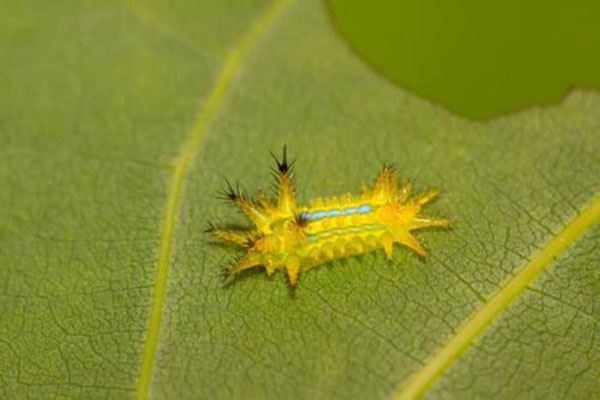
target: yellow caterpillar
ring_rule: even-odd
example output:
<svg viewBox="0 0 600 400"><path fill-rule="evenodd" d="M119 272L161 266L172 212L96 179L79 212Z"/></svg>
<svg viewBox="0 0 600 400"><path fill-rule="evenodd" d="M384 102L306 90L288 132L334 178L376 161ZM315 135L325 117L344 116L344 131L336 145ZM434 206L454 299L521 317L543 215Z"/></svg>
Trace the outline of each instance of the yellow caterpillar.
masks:
<svg viewBox="0 0 600 400"><path fill-rule="evenodd" d="M350 194L329 199L318 199L305 206L296 205L291 167L287 160L286 148L284 146L282 161L277 160L278 199L273 201L260 194L252 199L235 190L228 184L228 189L223 193L225 198L230 201L253 223L254 227L246 229L223 229L211 225L208 231L217 238L247 249L246 254L225 272L229 277L246 269L263 266L270 277L276 269L286 269L290 285L295 286L300 272L330 261L383 248L388 258L392 258L394 242L404 245L422 257L426 252L411 231L431 227L449 227L449 220L424 217L420 214L422 206L434 199L438 193L435 189L410 199L410 183L399 188L397 175L393 169L385 164L372 189L364 189L361 195L355 196Z"/></svg>

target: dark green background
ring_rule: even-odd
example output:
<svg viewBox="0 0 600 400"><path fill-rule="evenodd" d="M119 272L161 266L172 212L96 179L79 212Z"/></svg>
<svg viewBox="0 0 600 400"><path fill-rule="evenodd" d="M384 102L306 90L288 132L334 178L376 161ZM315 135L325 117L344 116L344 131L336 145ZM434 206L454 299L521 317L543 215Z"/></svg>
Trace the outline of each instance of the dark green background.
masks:
<svg viewBox="0 0 600 400"><path fill-rule="evenodd" d="M381 73L394 82L423 96L436 100L452 110L472 118L490 117L530 105L550 103L559 100L572 86L597 87L600 83L600 2L588 0L564 1L524 1L514 0L487 2L473 0L433 1L406 0L402 1L374 0L369 2L354 0L329 0L331 17L338 29L356 51Z"/></svg>

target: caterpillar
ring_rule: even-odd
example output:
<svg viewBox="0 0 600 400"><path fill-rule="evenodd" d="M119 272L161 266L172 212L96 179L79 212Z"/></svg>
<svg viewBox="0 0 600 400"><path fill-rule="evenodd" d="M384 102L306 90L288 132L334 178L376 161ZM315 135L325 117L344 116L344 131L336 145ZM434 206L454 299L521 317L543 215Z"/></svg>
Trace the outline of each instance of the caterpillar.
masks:
<svg viewBox="0 0 600 400"><path fill-rule="evenodd" d="M208 232L217 238L233 245L246 249L246 253L224 272L226 276L233 276L244 270L262 266L270 277L277 269L285 269L290 285L295 288L300 272L331 261L372 251L382 248L388 259L392 259L394 243L405 246L423 258L427 252L411 232L416 230L433 227L449 227L449 219L428 218L420 214L422 207L438 196L438 190L430 190L411 199L411 183L399 186L397 174L392 166L384 165L372 188L364 188L361 195L348 194L327 199L318 198L305 206L296 204L292 165L287 159L287 150L284 146L281 160L272 154L276 162L275 173L277 181L277 199L270 199L260 192L252 198L240 192L239 187L235 188L227 181L227 189L221 192L221 197L235 206L249 219L254 227L245 229L228 229L209 224Z"/></svg>

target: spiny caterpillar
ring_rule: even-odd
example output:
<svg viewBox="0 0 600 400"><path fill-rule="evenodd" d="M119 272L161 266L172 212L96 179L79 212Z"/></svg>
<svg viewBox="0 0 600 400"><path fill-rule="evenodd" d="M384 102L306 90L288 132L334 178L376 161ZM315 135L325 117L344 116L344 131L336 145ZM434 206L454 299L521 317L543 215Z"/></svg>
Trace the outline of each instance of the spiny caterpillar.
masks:
<svg viewBox="0 0 600 400"><path fill-rule="evenodd" d="M212 235L227 242L247 249L247 253L225 272L228 277L250 268L263 266L270 277L275 270L285 268L290 284L295 287L300 272L330 261L383 248L389 260L392 256L394 242L404 245L420 256L425 256L426 252L411 232L415 230L432 227L449 227L449 220L424 217L420 213L422 206L434 199L439 193L434 189L414 198L409 198L411 187L410 183L399 188L397 175L392 167L384 165L372 189L364 188L362 194L357 196L349 194L329 199L316 199L307 206L296 205L291 165L287 160L286 148L284 147L281 162L275 155L276 167L275 171L278 187L278 199L274 201L260 194L253 199L235 189L228 183L228 189L223 192L223 198L231 202L253 223L254 227L247 229L229 229L219 228L211 224L208 230Z"/></svg>

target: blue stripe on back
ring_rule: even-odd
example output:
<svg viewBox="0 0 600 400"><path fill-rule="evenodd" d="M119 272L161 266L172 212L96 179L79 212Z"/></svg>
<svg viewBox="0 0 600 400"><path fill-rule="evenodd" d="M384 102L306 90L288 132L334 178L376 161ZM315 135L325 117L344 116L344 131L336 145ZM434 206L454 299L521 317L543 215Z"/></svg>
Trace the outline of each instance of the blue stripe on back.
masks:
<svg viewBox="0 0 600 400"><path fill-rule="evenodd" d="M373 211L373 207L368 204L364 204L357 207L351 207L339 210L337 209L322 211L321 210L310 213L302 213L301 218L308 220L317 220L330 217L336 217L341 215L346 216L354 214L365 214Z"/></svg>
<svg viewBox="0 0 600 400"><path fill-rule="evenodd" d="M358 212L361 214L365 214L370 212L373 210L371 205L365 204L360 206L359 205Z"/></svg>

